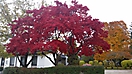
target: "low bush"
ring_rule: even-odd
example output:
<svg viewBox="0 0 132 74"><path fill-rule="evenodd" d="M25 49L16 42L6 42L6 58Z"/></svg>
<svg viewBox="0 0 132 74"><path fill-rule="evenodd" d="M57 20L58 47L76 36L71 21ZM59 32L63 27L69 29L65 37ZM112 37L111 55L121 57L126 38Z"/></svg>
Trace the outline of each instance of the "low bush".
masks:
<svg viewBox="0 0 132 74"><path fill-rule="evenodd" d="M98 65L101 66L104 64L101 62L99 62Z"/></svg>
<svg viewBox="0 0 132 74"><path fill-rule="evenodd" d="M122 67L116 67L117 70L124 70L124 68Z"/></svg>
<svg viewBox="0 0 132 74"><path fill-rule="evenodd" d="M93 61L89 61L89 64L93 65L94 64Z"/></svg>
<svg viewBox="0 0 132 74"><path fill-rule="evenodd" d="M40 69L36 68L15 68L9 67L4 69L3 74L104 74L104 67L102 66L84 66L86 67L80 66L66 66L62 67L57 67L43 68L38 68Z"/></svg>
<svg viewBox="0 0 132 74"><path fill-rule="evenodd" d="M69 56L68 59L68 64L71 65L79 65L79 60L78 55L71 55L73 56Z"/></svg>
<svg viewBox="0 0 132 74"><path fill-rule="evenodd" d="M0 71L4 70L3 69L3 67L0 67Z"/></svg>
<svg viewBox="0 0 132 74"><path fill-rule="evenodd" d="M121 62L121 66L124 68L130 67L131 69L132 65L132 60L124 60Z"/></svg>
<svg viewBox="0 0 132 74"><path fill-rule="evenodd" d="M95 67L96 66L99 64L98 60L94 60L93 62Z"/></svg>
<svg viewBox="0 0 132 74"><path fill-rule="evenodd" d="M114 61L109 61L109 65L111 68L115 67L115 65Z"/></svg>
<svg viewBox="0 0 132 74"><path fill-rule="evenodd" d="M65 66L65 65L61 63L56 66Z"/></svg>
<svg viewBox="0 0 132 74"><path fill-rule="evenodd" d="M123 70L123 68L121 67L112 67L114 68L110 67L105 68L108 70Z"/></svg>
<svg viewBox="0 0 132 74"><path fill-rule="evenodd" d="M127 61L128 67L132 67L132 60L129 60Z"/></svg>
<svg viewBox="0 0 132 74"><path fill-rule="evenodd" d="M108 69L108 70L112 68L110 67L105 68Z"/></svg>
<svg viewBox="0 0 132 74"><path fill-rule="evenodd" d="M92 56L88 56L82 55L81 58L81 60L83 60L88 63L89 61L94 60L93 55Z"/></svg>
<svg viewBox="0 0 132 74"><path fill-rule="evenodd" d="M3 70L3 74L44 74L43 71L43 69L39 68L41 69L33 68L22 68L12 67L8 67Z"/></svg>
<svg viewBox="0 0 132 74"><path fill-rule="evenodd" d="M107 60L104 60L103 63L104 67L107 68L109 64Z"/></svg>
<svg viewBox="0 0 132 74"><path fill-rule="evenodd" d="M84 62L86 61L81 60L79 62L80 67L81 66L86 63Z"/></svg>
<svg viewBox="0 0 132 74"><path fill-rule="evenodd" d="M121 63L121 65L124 69L125 68L129 65L127 65L127 60L123 60Z"/></svg>

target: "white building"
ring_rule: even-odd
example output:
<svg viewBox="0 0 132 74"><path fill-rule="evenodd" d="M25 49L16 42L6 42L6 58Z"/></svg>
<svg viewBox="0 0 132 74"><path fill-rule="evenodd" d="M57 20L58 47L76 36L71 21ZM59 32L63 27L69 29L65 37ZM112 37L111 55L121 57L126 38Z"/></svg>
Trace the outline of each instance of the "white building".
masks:
<svg viewBox="0 0 132 74"><path fill-rule="evenodd" d="M35 57L31 63L29 64L28 68L39 68L52 67L54 66L52 63L47 57L38 55L39 56L35 56ZM15 57L12 57L8 58L0 58L0 66L3 66L4 68L9 67L22 67L20 64L19 60ZM62 64L62 61L65 65L69 64L67 62L67 57L66 56L62 56L61 58L62 59L58 61L61 62ZM48 56L53 60L52 54L47 54L47 56ZM28 56L28 58L27 62L29 62L31 58L31 56ZM18 57L21 58L22 61L22 57L20 56Z"/></svg>
<svg viewBox="0 0 132 74"><path fill-rule="evenodd" d="M47 57L38 55L39 56L35 56L35 57L31 63L29 64L28 68L33 68L31 67L40 68L50 67L54 66L52 63ZM0 58L0 66L3 66L4 68L7 67L21 67L19 60L15 57L9 57L11 58L7 58L3 59L5 58ZM47 54L47 56L48 56L53 60L52 54ZM28 56L28 59L27 61L28 63L31 58L31 56ZM66 60L65 58L65 62L66 64ZM22 61L22 56L21 59Z"/></svg>

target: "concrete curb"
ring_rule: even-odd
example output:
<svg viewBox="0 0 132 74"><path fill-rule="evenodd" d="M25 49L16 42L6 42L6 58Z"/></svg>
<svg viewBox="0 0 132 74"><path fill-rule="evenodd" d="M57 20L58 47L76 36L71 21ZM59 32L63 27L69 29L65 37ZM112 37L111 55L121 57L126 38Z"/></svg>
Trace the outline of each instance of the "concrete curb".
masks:
<svg viewBox="0 0 132 74"><path fill-rule="evenodd" d="M105 74L132 74L132 70L105 70Z"/></svg>

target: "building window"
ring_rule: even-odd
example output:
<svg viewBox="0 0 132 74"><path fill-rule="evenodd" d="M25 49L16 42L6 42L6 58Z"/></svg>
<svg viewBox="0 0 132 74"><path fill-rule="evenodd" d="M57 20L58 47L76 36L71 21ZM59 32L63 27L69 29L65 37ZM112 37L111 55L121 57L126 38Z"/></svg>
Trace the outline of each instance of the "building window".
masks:
<svg viewBox="0 0 132 74"><path fill-rule="evenodd" d="M59 59L58 57L59 61L58 60L59 64L63 64L66 65L66 56L65 55L61 55Z"/></svg>
<svg viewBox="0 0 132 74"><path fill-rule="evenodd" d="M1 60L1 66L4 66L5 59L3 57Z"/></svg>
<svg viewBox="0 0 132 74"><path fill-rule="evenodd" d="M14 66L14 63L15 57L11 57L10 60L10 66Z"/></svg>
<svg viewBox="0 0 132 74"><path fill-rule="evenodd" d="M35 56L32 61L31 66L37 66L37 56Z"/></svg>

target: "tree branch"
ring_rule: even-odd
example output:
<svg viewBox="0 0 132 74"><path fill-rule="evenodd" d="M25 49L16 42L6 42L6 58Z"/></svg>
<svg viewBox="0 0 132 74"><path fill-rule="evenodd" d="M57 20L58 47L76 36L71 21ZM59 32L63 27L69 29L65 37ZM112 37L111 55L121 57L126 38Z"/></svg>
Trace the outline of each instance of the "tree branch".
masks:
<svg viewBox="0 0 132 74"><path fill-rule="evenodd" d="M48 56L43 52L41 53L45 56L56 66L56 63Z"/></svg>
<svg viewBox="0 0 132 74"><path fill-rule="evenodd" d="M22 62L18 56L17 54L16 58L17 56L19 63L20 61L20 65L24 66Z"/></svg>
<svg viewBox="0 0 132 74"><path fill-rule="evenodd" d="M35 56L36 55L33 55L29 62L27 62L29 63L25 65L27 66L31 63Z"/></svg>

